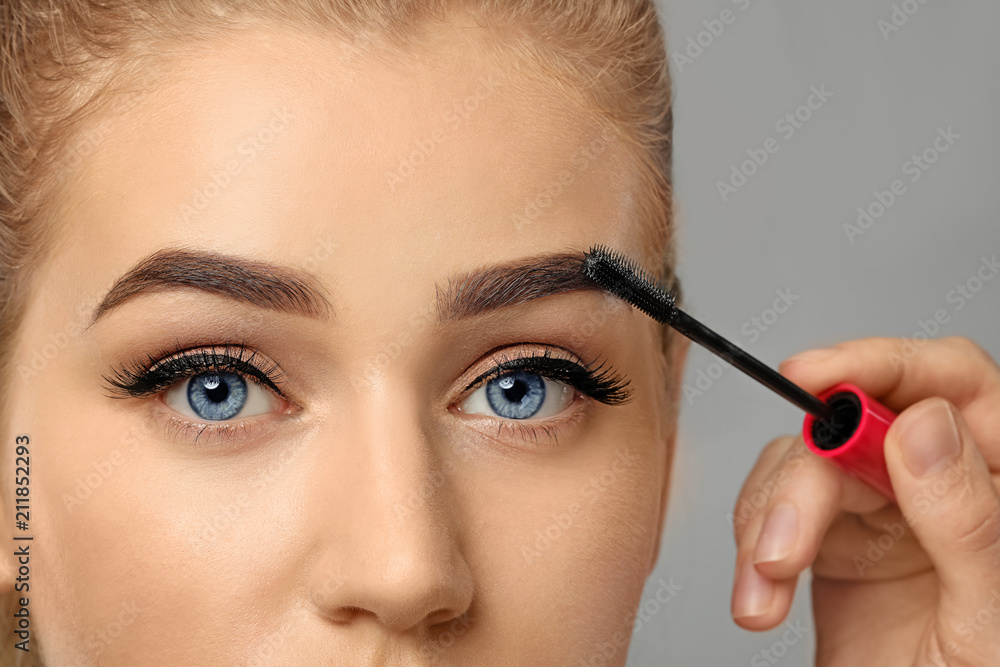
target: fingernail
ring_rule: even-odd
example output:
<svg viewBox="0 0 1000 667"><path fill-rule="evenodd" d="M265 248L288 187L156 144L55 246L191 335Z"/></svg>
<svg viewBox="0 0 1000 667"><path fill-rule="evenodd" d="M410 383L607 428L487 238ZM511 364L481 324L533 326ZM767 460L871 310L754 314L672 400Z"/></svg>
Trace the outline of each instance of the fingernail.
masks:
<svg viewBox="0 0 1000 667"><path fill-rule="evenodd" d="M838 350L831 348L823 348L821 349L809 350L789 357L786 362L792 361L801 362L819 362L830 358L836 354Z"/></svg>
<svg viewBox="0 0 1000 667"><path fill-rule="evenodd" d="M733 618L740 618L761 616L769 611L774 595L774 587L772 582L757 572L752 562L748 560L741 573L737 582L733 603Z"/></svg>
<svg viewBox="0 0 1000 667"><path fill-rule="evenodd" d="M798 522L798 515L796 507L792 504L787 502L780 502L773 508L764 523L754 554L754 563L770 562L782 560L791 554L797 538Z"/></svg>
<svg viewBox="0 0 1000 667"><path fill-rule="evenodd" d="M916 415L909 419L900 437L903 460L913 476L917 478L926 477L942 470L959 454L961 447L957 426L950 408L945 400L935 400Z"/></svg>

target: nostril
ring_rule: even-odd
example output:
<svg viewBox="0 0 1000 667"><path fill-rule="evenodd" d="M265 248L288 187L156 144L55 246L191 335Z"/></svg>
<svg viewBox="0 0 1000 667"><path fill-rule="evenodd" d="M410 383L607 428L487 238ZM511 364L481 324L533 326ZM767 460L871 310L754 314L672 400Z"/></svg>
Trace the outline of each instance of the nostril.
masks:
<svg viewBox="0 0 1000 667"><path fill-rule="evenodd" d="M452 610L443 609L428 616L428 626L430 630L430 636L443 647L452 646L459 637L468 633L475 619L468 612L455 614Z"/></svg>
<svg viewBox="0 0 1000 667"><path fill-rule="evenodd" d="M347 624L352 622L362 615L367 614L372 615L370 611L354 606L341 606L327 616L332 620L337 623Z"/></svg>
<svg viewBox="0 0 1000 667"><path fill-rule="evenodd" d="M433 626L449 622L461 614L450 609L442 608L428 615L427 619L430 626Z"/></svg>

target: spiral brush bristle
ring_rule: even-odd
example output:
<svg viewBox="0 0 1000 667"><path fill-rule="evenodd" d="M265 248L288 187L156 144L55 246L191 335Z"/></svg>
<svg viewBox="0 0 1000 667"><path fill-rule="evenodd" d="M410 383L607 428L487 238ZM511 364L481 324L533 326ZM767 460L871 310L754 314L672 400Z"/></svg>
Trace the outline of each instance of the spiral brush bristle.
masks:
<svg viewBox="0 0 1000 667"><path fill-rule="evenodd" d="M659 322L666 324L671 323L677 311L675 295L671 291L664 289L654 277L639 264L623 255L604 246L598 245L593 247L585 254L582 270L587 277L612 294L626 301Z"/></svg>

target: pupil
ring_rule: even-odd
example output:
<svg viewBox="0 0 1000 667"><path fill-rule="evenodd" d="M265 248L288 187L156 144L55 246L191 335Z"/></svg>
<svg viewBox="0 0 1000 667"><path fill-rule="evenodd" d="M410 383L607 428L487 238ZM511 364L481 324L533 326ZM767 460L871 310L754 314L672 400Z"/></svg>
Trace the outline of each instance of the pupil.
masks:
<svg viewBox="0 0 1000 667"><path fill-rule="evenodd" d="M499 382L504 389L504 397L512 402L520 402L527 393L528 389L526 383L522 381L516 381L512 378L505 378ZM510 386L504 387L505 383L504 380L507 380L506 384Z"/></svg>
<svg viewBox="0 0 1000 667"><path fill-rule="evenodd" d="M499 416L506 419L527 419L537 414L545 402L545 381L539 374L523 371L517 371L492 380L486 386L487 400L492 410Z"/></svg>
<svg viewBox="0 0 1000 667"><path fill-rule="evenodd" d="M218 376L212 376L203 380L203 385L205 389L206 396L213 402L220 403L226 400L230 392L229 388L226 384L221 382Z"/></svg>

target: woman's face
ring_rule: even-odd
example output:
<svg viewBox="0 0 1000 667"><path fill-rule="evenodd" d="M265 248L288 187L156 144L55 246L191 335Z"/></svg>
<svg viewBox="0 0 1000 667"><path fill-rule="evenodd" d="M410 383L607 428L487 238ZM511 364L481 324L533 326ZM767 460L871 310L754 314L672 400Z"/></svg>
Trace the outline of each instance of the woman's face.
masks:
<svg viewBox="0 0 1000 667"><path fill-rule="evenodd" d="M658 331L645 317L602 293L581 288L566 254L603 242L637 257L645 254L634 208L635 185L605 135L550 90L525 78L512 88L456 27L427 40L421 63L400 57L394 68L359 55L334 40L272 29L250 33L175 57L151 94L90 121L88 147L65 165L73 176L61 198L59 244L41 272L16 353L11 433L30 436L31 620L50 664L580 664L623 664L635 609L656 555L674 432L668 397L671 370L660 360ZM563 272L531 271L541 261Z"/></svg>

